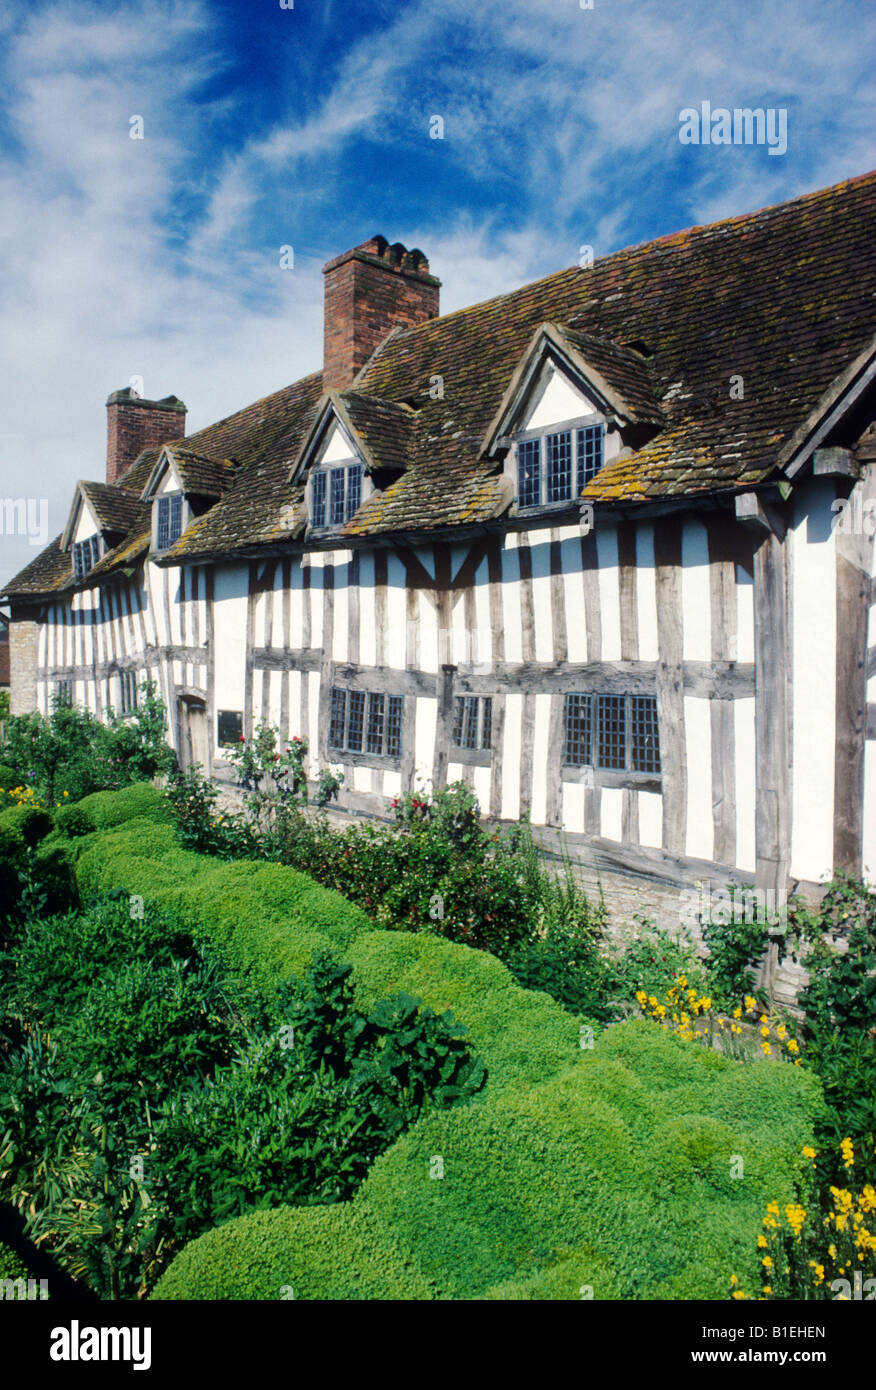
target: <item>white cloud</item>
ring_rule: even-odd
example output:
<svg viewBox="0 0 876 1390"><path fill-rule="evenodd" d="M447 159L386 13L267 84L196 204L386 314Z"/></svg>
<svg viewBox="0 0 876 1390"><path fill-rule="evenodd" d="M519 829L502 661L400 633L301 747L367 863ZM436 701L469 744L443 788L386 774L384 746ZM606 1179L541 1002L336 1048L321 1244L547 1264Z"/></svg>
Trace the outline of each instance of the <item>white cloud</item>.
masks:
<svg viewBox="0 0 876 1390"><path fill-rule="evenodd" d="M53 533L63 525L75 476L101 476L104 450L103 399L137 373L149 395L180 394L190 406L189 429L197 428L321 365L323 260L343 250L337 227L373 208L358 240L379 229L421 246L444 281L443 307L451 311L575 262L582 243L601 254L642 236L753 209L862 171L872 164L873 90L869 81L870 11L855 0L754 0L744 7L704 6L700 0L600 0L586 12L571 0L417 0L375 6L382 25L357 39L343 7L321 13L327 61L288 42L273 124L232 139L218 157L211 139L216 125L244 127L248 108L235 87L214 93L227 61L214 11L202 0L31 6L17 0L0 16L7 148L0 156L0 496L48 495ZM716 104L785 104L791 107L789 154L782 160L749 150L682 150L677 139L679 109L704 98ZM421 143L443 200L411 226L399 227L396 154L415 160ZM386 149L386 175L379 188L356 182L357 140ZM0 582L35 552L8 536L0 547ZM491 195L452 203L453 177L485 184ZM276 227L297 252L295 273L280 271ZM446 141L428 142L428 117L446 118ZM128 139L129 118L143 115L146 139ZM294 14L277 10L277 24L295 23ZM661 217L666 200L684 212Z"/></svg>

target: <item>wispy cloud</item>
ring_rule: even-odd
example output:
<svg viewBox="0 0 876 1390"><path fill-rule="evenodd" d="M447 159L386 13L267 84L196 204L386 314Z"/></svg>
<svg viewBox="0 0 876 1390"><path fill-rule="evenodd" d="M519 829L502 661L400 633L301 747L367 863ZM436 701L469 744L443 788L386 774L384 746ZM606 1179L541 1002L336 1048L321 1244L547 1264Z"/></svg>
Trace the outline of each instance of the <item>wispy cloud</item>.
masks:
<svg viewBox="0 0 876 1390"><path fill-rule="evenodd" d="M202 0L98 0L73 6L11 0L0 17L3 40L0 178L0 495L22 495L38 477L60 530L75 476L100 476L103 456L102 401L107 392L142 374L148 394L178 393L188 401L193 429L321 365L322 261L377 231L422 247L444 282L443 305L453 310L574 262L583 243L600 253L693 223L739 213L860 172L873 165L872 6L858 0L752 0L744 7L705 6L698 0L597 0L591 11L570 0L418 0L299 4L292 12L231 0L219 11ZM788 155L770 160L764 150L681 147L677 138L679 110L704 99L723 105L784 105L790 111ZM7 574L33 552L4 537L2 570ZM295 246L295 272L278 268L283 243ZM444 140L429 140L429 119L437 113L445 122ZM128 139L133 115L143 116L145 139Z"/></svg>

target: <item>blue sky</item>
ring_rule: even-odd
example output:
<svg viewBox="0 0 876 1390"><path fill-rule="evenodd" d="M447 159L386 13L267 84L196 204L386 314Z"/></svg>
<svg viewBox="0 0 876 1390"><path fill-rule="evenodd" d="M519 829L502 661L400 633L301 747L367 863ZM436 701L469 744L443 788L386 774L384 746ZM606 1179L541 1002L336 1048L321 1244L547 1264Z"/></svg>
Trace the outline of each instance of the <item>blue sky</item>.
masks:
<svg viewBox="0 0 876 1390"><path fill-rule="evenodd" d="M876 105L872 75L876 14L869 0L755 0L732 6L701 0L596 0L589 11L576 0L358 0L219 0L38 3L8 0L0 15L0 497L48 497L50 536L62 529L75 480L104 474L106 394L140 376L148 397L175 393L187 401L191 431L321 366L323 262L377 232L423 249L443 282L442 308L452 311L576 262L582 244L600 253L773 203L872 169ZM683 146L678 139L680 110L707 100L714 105L786 108L790 148L779 158L758 147ZM0 536L2 579L37 553L23 536ZM283 245L294 247L295 269L279 269ZM143 140L129 139L133 115L143 117ZM430 139L430 119L444 121L444 139Z"/></svg>

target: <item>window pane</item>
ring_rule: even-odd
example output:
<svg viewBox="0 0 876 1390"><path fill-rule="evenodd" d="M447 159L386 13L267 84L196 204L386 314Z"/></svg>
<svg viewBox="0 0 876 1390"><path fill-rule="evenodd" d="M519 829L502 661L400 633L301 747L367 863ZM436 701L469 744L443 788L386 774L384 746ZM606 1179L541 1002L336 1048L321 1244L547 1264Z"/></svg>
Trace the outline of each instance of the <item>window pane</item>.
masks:
<svg viewBox="0 0 876 1390"><path fill-rule="evenodd" d="M453 744L458 747L462 746L462 740L465 711L465 702L464 697L459 696L455 698L454 707Z"/></svg>
<svg viewBox="0 0 876 1390"><path fill-rule="evenodd" d="M227 747L238 743L242 735L242 712L237 711L219 710L217 716L217 741L220 747Z"/></svg>
<svg viewBox="0 0 876 1390"><path fill-rule="evenodd" d="M331 692L331 700L329 746L338 749L344 749L344 733L346 702L346 691L334 687Z"/></svg>
<svg viewBox="0 0 876 1390"><path fill-rule="evenodd" d="M388 709L386 735L386 753L392 757L401 757L401 751L403 696L390 696L388 702Z"/></svg>
<svg viewBox="0 0 876 1390"><path fill-rule="evenodd" d="M350 466L347 470L347 493L345 511L345 520L349 520L358 509L361 503L362 477L362 466L358 464Z"/></svg>
<svg viewBox="0 0 876 1390"><path fill-rule="evenodd" d="M482 700L482 720L481 747L486 750L492 749L492 697L484 697Z"/></svg>
<svg viewBox="0 0 876 1390"><path fill-rule="evenodd" d="M312 494L312 525L316 528L323 528L326 524L326 473L318 472L313 475Z"/></svg>
<svg viewBox="0 0 876 1390"><path fill-rule="evenodd" d="M661 768L656 696L633 696L631 714L632 770L659 773Z"/></svg>
<svg viewBox="0 0 876 1390"><path fill-rule="evenodd" d="M571 431L567 430L547 436L546 444L547 502L557 502L572 499L572 454Z"/></svg>
<svg viewBox="0 0 876 1390"><path fill-rule="evenodd" d="M603 425L583 427L577 431L577 486L579 493L603 466Z"/></svg>
<svg viewBox="0 0 876 1390"><path fill-rule="evenodd" d="M463 747L470 749L477 749L478 721L478 697L468 695L465 699L465 714L463 732Z"/></svg>
<svg viewBox="0 0 876 1390"><path fill-rule="evenodd" d="M377 754L383 754L385 711L385 696L381 694L370 694L368 703L367 752Z"/></svg>
<svg viewBox="0 0 876 1390"><path fill-rule="evenodd" d="M364 714L365 710L365 692L359 691L349 691L348 696L348 724L346 748L350 751L361 752L363 744Z"/></svg>
<svg viewBox="0 0 876 1390"><path fill-rule="evenodd" d="M331 469L330 476L330 525L335 526L340 525L344 522L345 468Z"/></svg>
<svg viewBox="0 0 876 1390"><path fill-rule="evenodd" d="M592 724L592 697L588 694L574 692L566 695L565 704L565 742L564 763L574 766L585 766L591 764Z"/></svg>
<svg viewBox="0 0 876 1390"><path fill-rule="evenodd" d="M161 497L158 502L157 548L161 551L169 546L169 520L170 510L168 497Z"/></svg>
<svg viewBox="0 0 876 1390"><path fill-rule="evenodd" d="M170 510L169 543L171 545L178 541L182 533L182 522L183 498L179 493L170 498Z"/></svg>
<svg viewBox="0 0 876 1390"><path fill-rule="evenodd" d="M598 716L598 765L603 768L624 770L625 766L626 750L625 696L597 696Z"/></svg>
<svg viewBox="0 0 876 1390"><path fill-rule="evenodd" d="M540 440L521 441L518 445L518 502L520 506L538 505L540 501Z"/></svg>

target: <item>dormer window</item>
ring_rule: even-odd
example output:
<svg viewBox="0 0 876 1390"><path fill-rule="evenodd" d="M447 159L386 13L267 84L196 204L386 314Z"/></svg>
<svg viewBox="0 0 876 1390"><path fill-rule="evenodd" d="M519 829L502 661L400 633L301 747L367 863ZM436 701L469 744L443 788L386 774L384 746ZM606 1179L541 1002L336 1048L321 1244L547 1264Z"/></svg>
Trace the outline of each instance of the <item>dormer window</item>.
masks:
<svg viewBox="0 0 876 1390"><path fill-rule="evenodd" d="M170 548L180 539L183 529L183 497L181 493L160 496L157 500L157 516L156 549L162 551Z"/></svg>
<svg viewBox="0 0 876 1390"><path fill-rule="evenodd" d="M363 472L361 462L343 466L321 467L312 474L311 524L314 530L341 526L351 519L361 504Z"/></svg>
<svg viewBox="0 0 876 1390"><path fill-rule="evenodd" d="M74 576L76 580L83 578L97 563L101 554L101 544L99 535L95 534L83 540L73 543L73 564Z"/></svg>
<svg viewBox="0 0 876 1390"><path fill-rule="evenodd" d="M518 485L518 506L524 508L571 503L603 466L604 448L604 427L601 423L571 427L521 438L517 445Z"/></svg>

